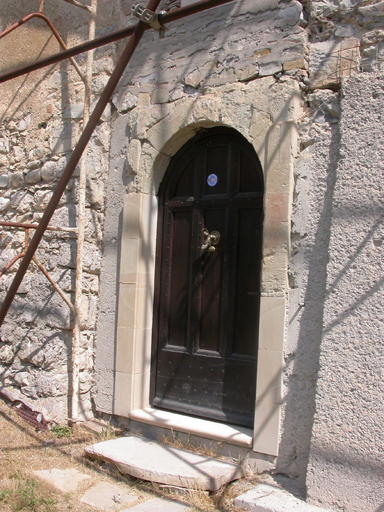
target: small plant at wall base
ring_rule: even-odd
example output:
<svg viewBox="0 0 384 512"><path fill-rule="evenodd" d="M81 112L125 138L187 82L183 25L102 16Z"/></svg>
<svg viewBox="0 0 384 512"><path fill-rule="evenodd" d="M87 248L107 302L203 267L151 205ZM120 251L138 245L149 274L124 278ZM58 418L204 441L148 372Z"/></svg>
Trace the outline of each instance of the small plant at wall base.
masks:
<svg viewBox="0 0 384 512"><path fill-rule="evenodd" d="M99 436L102 440L108 440L113 439L117 437L117 432L112 426L108 425L104 428L103 427L100 433Z"/></svg>
<svg viewBox="0 0 384 512"><path fill-rule="evenodd" d="M67 425L64 425L58 424L53 426L52 426L50 430L51 430L52 434L58 438L65 437L71 437L73 433L73 431L71 427Z"/></svg>

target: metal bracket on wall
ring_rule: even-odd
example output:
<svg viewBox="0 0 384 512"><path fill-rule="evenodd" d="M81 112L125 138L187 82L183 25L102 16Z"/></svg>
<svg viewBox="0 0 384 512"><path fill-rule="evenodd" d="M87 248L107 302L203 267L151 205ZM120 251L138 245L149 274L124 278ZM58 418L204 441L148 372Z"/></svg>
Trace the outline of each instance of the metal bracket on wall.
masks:
<svg viewBox="0 0 384 512"><path fill-rule="evenodd" d="M167 29L160 23L159 19L159 15L166 13L162 11L158 14L152 11L147 9L139 4L133 4L131 8L132 14L143 22L147 24L152 28L162 33Z"/></svg>

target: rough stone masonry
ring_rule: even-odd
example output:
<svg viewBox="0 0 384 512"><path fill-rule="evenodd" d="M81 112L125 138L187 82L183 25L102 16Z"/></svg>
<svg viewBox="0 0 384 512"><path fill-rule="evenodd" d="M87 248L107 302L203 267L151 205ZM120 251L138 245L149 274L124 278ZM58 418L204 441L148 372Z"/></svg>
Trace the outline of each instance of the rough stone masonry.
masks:
<svg viewBox="0 0 384 512"><path fill-rule="evenodd" d="M277 233L272 222L263 229L272 249L264 255L265 297L284 300L286 313L281 335L283 354L279 401L281 409L275 440L279 454L271 460L271 468L314 503L349 511L379 512L384 504L381 430L384 418L382 402L383 262L383 145L384 69L384 3L376 0L309 1L239 0L231 4L170 24L163 40L153 31L147 33L93 135L87 155L87 207L81 323L80 386L82 417L116 413L116 347L121 348L117 339L123 206L126 194L155 197L162 174L152 169L154 160L174 154L177 142L199 128L219 125L232 126L252 142L259 155L267 154L266 141L277 145L280 161L263 161L263 167L285 172L286 181L270 183L280 198L271 209L279 220L283 208L287 214ZM85 84L69 60L0 85L0 218L6 222L38 222L81 130ZM40 271L32 263L1 330L0 357L1 386L34 404L47 418L64 421L68 413L73 318L68 307ZM42 20L33 20L0 41L0 71L60 50ZM35 255L68 297L73 300L76 236L73 232L47 231ZM87 39L89 12L59 0L46 0L44 10L69 47ZM129 0L99 1L96 22L97 36L134 23ZM124 42L97 49L92 72L92 102L101 94ZM52 226L75 227L79 175L75 172L51 222ZM0 232L0 270L25 248L24 229L2 228ZM0 30L37 8L38 2L4 0L0 6ZM17 262L0 280L1 301L17 268ZM85 56L77 56L79 67L85 74ZM283 143L284 127L289 126L289 144ZM126 384L128 375L117 371ZM132 391L132 405L139 399Z"/></svg>

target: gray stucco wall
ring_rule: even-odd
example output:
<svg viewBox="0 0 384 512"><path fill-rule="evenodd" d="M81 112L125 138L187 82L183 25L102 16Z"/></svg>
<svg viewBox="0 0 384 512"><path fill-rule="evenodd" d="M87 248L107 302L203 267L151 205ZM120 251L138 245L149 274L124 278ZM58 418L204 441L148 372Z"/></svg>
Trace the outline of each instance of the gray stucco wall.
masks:
<svg viewBox="0 0 384 512"><path fill-rule="evenodd" d="M328 90L322 90L307 94L308 105L300 124L300 155L295 164L295 183L292 219L291 254L289 265L289 300L287 320L287 336L285 346L284 386L285 390L281 440L277 465L278 472L289 477L289 483L305 495L306 489L306 474L315 408L316 388L320 349L322 339L323 309L325 296L331 216L331 209L339 145L339 93Z"/></svg>
<svg viewBox="0 0 384 512"><path fill-rule="evenodd" d="M323 325L319 364L315 414L307 475L308 494L311 499L355 512L359 511L380 512L384 505L383 480L384 476L383 439L384 412L383 399L384 388L383 379L384 357L383 345L384 319L384 204L383 200L384 156L384 76L380 74L364 74L345 81L342 90L342 113L340 125L340 157L337 168L332 203L329 249L329 260L325 287Z"/></svg>

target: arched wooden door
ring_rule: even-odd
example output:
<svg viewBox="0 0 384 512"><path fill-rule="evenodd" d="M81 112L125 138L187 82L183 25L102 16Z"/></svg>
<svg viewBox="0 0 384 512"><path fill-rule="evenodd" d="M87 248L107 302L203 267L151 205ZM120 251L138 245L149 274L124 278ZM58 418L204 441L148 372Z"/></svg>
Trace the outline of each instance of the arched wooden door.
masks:
<svg viewBox="0 0 384 512"><path fill-rule="evenodd" d="M156 288L155 297L153 359L151 390L151 398L153 406L169 410L247 426L253 426L255 396L260 289L260 272L263 212L263 177L260 163L251 145L236 132L226 129L212 129L201 132L178 152L172 159L160 188Z"/></svg>

